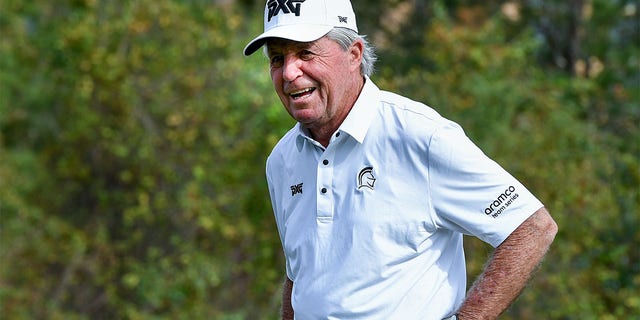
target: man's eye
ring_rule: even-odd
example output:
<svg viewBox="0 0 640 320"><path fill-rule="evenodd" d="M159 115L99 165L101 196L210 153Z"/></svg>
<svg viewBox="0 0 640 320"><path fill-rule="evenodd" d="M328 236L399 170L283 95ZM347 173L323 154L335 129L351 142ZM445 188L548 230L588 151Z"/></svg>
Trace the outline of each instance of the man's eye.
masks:
<svg viewBox="0 0 640 320"><path fill-rule="evenodd" d="M272 67L278 67L282 65L283 57L284 56L277 55L272 57L271 56L270 63Z"/></svg>
<svg viewBox="0 0 640 320"><path fill-rule="evenodd" d="M312 58L314 54L313 53L313 52L306 50L304 50L300 52L300 58L304 60L308 60Z"/></svg>

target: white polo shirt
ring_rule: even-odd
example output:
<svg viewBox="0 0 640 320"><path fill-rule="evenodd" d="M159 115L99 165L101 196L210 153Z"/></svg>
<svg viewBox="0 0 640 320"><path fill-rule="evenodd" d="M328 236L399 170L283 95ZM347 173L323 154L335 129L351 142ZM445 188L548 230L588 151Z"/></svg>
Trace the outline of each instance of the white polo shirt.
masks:
<svg viewBox="0 0 640 320"><path fill-rule="evenodd" d="M457 124L442 117L428 106L389 92L381 91L368 78L356 103L326 149L308 136L298 123L278 142L267 161L267 180L276 221L286 258L286 274L293 281L292 302L296 319L441 319L452 314L463 301L466 290L466 276L462 234L474 235L495 247L542 205L523 185L480 151L467 137Z"/></svg>

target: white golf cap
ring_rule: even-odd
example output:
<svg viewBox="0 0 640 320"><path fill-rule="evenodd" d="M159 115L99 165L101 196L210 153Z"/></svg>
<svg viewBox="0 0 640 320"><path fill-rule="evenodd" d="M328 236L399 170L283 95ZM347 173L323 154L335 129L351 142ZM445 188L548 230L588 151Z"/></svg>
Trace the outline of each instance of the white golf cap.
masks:
<svg viewBox="0 0 640 320"><path fill-rule="evenodd" d="M244 49L244 55L249 56L266 43L267 38L282 38L300 42L309 42L314 41L324 36L334 27L342 27L357 31L356 19L350 0L268 0L265 7L264 18L264 32L249 43Z"/></svg>

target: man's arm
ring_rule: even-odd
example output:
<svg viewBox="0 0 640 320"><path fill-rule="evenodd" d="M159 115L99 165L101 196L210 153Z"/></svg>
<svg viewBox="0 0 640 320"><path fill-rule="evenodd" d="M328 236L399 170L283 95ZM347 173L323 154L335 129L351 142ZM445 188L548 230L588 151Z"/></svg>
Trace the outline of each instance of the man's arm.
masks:
<svg viewBox="0 0 640 320"><path fill-rule="evenodd" d="M558 227L553 219L545 208L541 208L518 227L502 244L497 247L483 272L478 278L468 293L467 298L458 312L458 316L460 320L477 319L495 319L506 310L522 291L535 270L542 260L557 233Z"/></svg>
<svg viewBox="0 0 640 320"><path fill-rule="evenodd" d="M281 312L282 320L294 320L294 313L291 302L291 298L293 283L288 277L285 277L285 281L283 287L283 293L282 308Z"/></svg>

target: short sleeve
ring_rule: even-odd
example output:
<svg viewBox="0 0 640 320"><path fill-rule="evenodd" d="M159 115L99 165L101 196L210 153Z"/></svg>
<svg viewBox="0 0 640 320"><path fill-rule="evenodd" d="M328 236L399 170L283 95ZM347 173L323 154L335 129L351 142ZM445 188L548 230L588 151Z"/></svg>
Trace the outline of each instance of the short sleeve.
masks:
<svg viewBox="0 0 640 320"><path fill-rule="evenodd" d="M541 202L517 180L494 161L486 156L465 134L461 127L451 121L436 131L432 137L429 149L429 179L431 200L436 214L436 225L440 228L450 229L474 236L496 247L503 241L526 219L543 206Z"/></svg>
<svg viewBox="0 0 640 320"><path fill-rule="evenodd" d="M281 242L282 248L284 251L284 226L283 215L280 208L281 206L278 200L279 198L275 188L274 176L274 172L281 172L281 170L277 170L272 167L276 164L273 164L272 160L272 155L267 158L266 167L266 177L270 199L277 228ZM293 273L288 259L286 259L285 264L286 275L289 279L293 279Z"/></svg>

